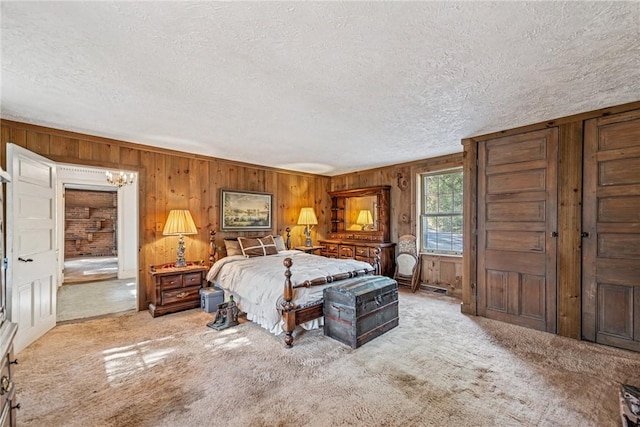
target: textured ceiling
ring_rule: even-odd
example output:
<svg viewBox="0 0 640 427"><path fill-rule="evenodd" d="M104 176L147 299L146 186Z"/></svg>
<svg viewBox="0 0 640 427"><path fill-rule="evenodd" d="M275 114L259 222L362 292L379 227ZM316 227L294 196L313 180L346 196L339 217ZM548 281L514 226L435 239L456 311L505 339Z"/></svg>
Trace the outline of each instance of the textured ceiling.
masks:
<svg viewBox="0 0 640 427"><path fill-rule="evenodd" d="M139 143L275 167L332 175L462 151L462 138L628 102L640 100L640 2L461 2L19 2L1 1L2 118L9 119Z"/></svg>

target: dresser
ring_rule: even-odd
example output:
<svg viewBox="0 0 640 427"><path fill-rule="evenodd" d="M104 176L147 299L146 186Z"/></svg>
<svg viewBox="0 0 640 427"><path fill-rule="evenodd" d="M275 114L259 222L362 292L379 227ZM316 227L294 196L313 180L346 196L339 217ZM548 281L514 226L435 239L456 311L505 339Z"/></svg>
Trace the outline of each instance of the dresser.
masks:
<svg viewBox="0 0 640 427"><path fill-rule="evenodd" d="M200 307L200 290L203 285L206 269L206 267L200 263L190 263L185 267L177 268L170 264L151 266L150 271L152 288L150 293L151 299L149 306L149 311L153 317L155 317L169 313Z"/></svg>
<svg viewBox="0 0 640 427"><path fill-rule="evenodd" d="M322 246L321 254L326 257L333 258L364 260L374 266L375 260L375 250L379 250L380 264L380 274L389 277L393 277L395 266L394 262L395 252L395 243L387 242L371 242L349 239L339 240L341 239L331 239L327 240L320 240L318 241Z"/></svg>
<svg viewBox="0 0 640 427"><path fill-rule="evenodd" d="M2 358L0 365L0 426L16 426L16 410L20 406L15 404L15 386L13 380L12 366L18 362L13 357L13 342L17 329L17 325L9 321L7 317L7 310L5 272L4 231L3 209L0 208L0 317L0 355ZM9 181L9 175L0 168L0 183L8 183ZM4 208L4 201L2 185L0 184L0 205Z"/></svg>
<svg viewBox="0 0 640 427"><path fill-rule="evenodd" d="M331 199L331 228L328 238L317 242L322 246L321 255L332 258L354 259L368 262L374 266L376 250L379 251L380 263L380 274L389 277L393 277L395 266L395 243L390 242L390 186L374 186L351 189L339 190L328 192Z"/></svg>

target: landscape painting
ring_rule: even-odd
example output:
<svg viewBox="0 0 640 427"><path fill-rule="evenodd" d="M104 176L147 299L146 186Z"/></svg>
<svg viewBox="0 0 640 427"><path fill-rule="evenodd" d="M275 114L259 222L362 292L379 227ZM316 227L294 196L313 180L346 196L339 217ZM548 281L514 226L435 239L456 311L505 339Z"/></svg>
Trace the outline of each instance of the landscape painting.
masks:
<svg viewBox="0 0 640 427"><path fill-rule="evenodd" d="M268 193L251 192L221 189L221 227L223 231L264 230L272 228L272 195Z"/></svg>

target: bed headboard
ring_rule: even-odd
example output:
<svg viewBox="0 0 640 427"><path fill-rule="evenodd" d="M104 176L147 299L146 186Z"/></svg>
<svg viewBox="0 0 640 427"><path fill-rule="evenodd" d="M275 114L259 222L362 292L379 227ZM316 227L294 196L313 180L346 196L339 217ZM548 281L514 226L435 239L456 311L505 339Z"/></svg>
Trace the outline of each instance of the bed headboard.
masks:
<svg viewBox="0 0 640 427"><path fill-rule="evenodd" d="M217 234L216 230L211 229L210 232L209 260L209 268L219 259L221 255L218 251L215 242L216 234ZM291 241L290 234L291 230L290 226L285 228L286 234L285 245L287 249L291 249Z"/></svg>

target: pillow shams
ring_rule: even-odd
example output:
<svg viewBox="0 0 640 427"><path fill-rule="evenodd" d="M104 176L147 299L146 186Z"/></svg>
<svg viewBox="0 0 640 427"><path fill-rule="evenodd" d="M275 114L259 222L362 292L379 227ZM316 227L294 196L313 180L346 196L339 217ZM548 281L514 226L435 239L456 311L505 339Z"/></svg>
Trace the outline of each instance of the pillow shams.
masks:
<svg viewBox="0 0 640 427"><path fill-rule="evenodd" d="M239 241L236 239L225 239L224 242L227 256L242 255L243 255L242 249L241 249Z"/></svg>
<svg viewBox="0 0 640 427"><path fill-rule="evenodd" d="M282 236L280 235L275 235L277 236L273 236L274 241L278 252L286 250L286 248L284 240Z"/></svg>
<svg viewBox="0 0 640 427"><path fill-rule="evenodd" d="M273 236L267 236L260 238L254 238L238 237L238 241L243 255L246 257L251 257L271 255L279 253L278 252Z"/></svg>

